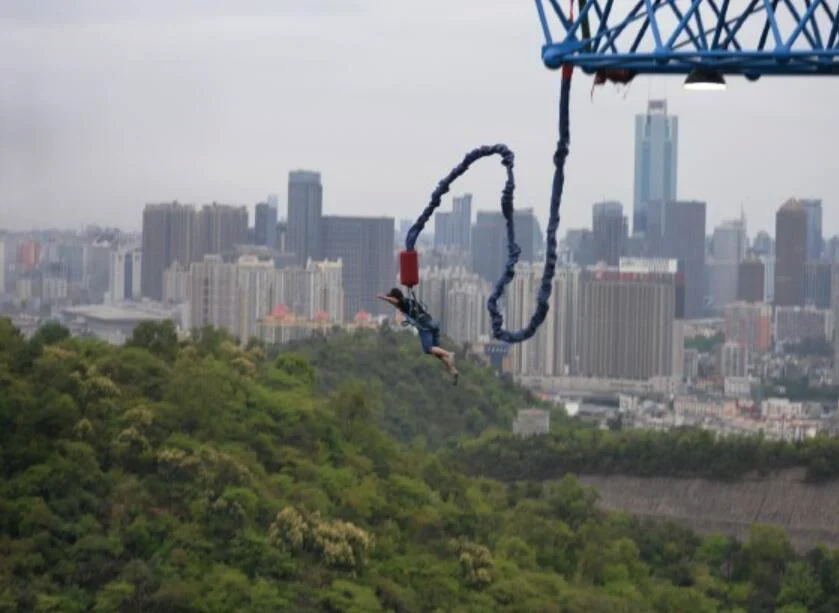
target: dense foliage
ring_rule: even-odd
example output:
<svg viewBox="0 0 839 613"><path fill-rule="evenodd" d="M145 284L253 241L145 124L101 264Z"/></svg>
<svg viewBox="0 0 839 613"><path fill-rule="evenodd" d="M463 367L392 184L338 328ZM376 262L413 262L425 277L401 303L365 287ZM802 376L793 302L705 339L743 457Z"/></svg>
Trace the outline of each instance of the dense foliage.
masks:
<svg viewBox="0 0 839 613"><path fill-rule="evenodd" d="M502 611L528 613L834 612L839 609L839 556L822 548L797 558L781 530L757 525L744 545L717 536L704 539L668 524L645 524L622 515L597 512L595 496L568 474L556 482L510 484L466 475L419 445L400 445L375 424L388 422L385 389L369 381L347 381L328 395L314 391L319 374L304 356L286 352L268 361L258 346L244 350L217 331L205 330L193 342L179 343L170 324L143 325L123 349L68 336L59 326L47 327L28 342L5 320L0 320L0 613L15 612L324 612ZM435 390L437 373L417 373L410 385L417 390ZM434 392L417 391L417 412L430 411Z"/></svg>
<svg viewBox="0 0 839 613"><path fill-rule="evenodd" d="M633 429L616 431L561 425L552 428L551 434L523 439L506 432L489 431L479 438L465 442L453 450L452 454L464 471L506 481L525 479L555 479L569 472L580 474L620 474L642 476L701 477L723 480L737 479L750 474L764 475L787 468L805 468L808 480L817 481L831 480L839 477L839 437L821 436L796 443L768 440L754 436L717 437L712 431L695 428L660 431Z"/></svg>
<svg viewBox="0 0 839 613"><path fill-rule="evenodd" d="M786 397L793 401L817 402L832 408L836 406L839 395L839 385L811 386L806 375L795 378L785 378L772 380L763 385L762 393L764 397Z"/></svg>
<svg viewBox="0 0 839 613"><path fill-rule="evenodd" d="M538 405L537 399L506 377L500 377L484 366L473 356L457 351L457 365L461 373L458 385L454 386L438 361L422 353L418 339L412 334L383 327L380 331L361 330L356 333L317 338L284 346L279 350L306 356L315 368L317 391L324 393L334 392L346 382L356 379L364 379L375 383L387 411L381 414L380 425L391 435L405 443L421 436L431 448L462 434L477 435L491 426L509 430L518 409Z"/></svg>

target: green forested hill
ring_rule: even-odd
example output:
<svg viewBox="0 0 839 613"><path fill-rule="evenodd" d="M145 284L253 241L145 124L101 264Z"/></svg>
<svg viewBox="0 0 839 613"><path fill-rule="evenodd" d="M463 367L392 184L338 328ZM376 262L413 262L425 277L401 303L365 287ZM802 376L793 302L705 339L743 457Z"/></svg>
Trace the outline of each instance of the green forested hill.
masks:
<svg viewBox="0 0 839 613"><path fill-rule="evenodd" d="M421 436L431 448L464 434L477 435L491 426L509 430L517 410L536 405L537 401L529 392L496 375L473 357L457 353L457 366L461 373L458 385L454 386L438 361L422 353L419 342L414 335L385 327L380 330L362 330L299 342L282 347L283 351L306 356L316 370L316 387L319 392L333 392L348 380L359 379L370 382L372 396L381 399L387 410L380 414L380 425L392 436L406 443Z"/></svg>
<svg viewBox="0 0 839 613"><path fill-rule="evenodd" d="M796 559L782 532L758 526L743 546L720 537L703 539L673 526L644 524L620 515L596 512L594 497L571 476L542 484L506 484L461 473L444 456L399 443L375 424L387 414L388 394L371 395L368 380L333 381L298 352L267 360L258 347L245 352L216 331L206 331L194 342L179 345L169 324L142 325L123 349L67 336L59 327L47 327L31 342L24 341L6 319L0 323L0 612L359 612L440 612L503 611L529 613L834 612L839 610L839 557L822 549ZM424 403L452 389L410 382ZM385 373L389 365L385 354L369 367Z"/></svg>

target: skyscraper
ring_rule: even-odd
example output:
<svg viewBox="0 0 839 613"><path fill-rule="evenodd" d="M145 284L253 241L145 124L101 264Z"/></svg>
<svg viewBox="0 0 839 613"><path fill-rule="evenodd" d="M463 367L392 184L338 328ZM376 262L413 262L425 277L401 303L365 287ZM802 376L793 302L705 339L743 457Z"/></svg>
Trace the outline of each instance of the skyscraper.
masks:
<svg viewBox="0 0 839 613"><path fill-rule="evenodd" d="M807 260L815 260L821 258L823 250L822 219L822 201L819 199L801 199L800 201L806 211L807 219Z"/></svg>
<svg viewBox="0 0 839 613"><path fill-rule="evenodd" d="M110 253L111 258L109 288L109 300L116 303L126 300L132 300L141 298L141 281L142 255L140 251L135 249L122 249Z"/></svg>
<svg viewBox="0 0 839 613"><path fill-rule="evenodd" d="M288 250L295 254L297 265L304 266L309 259L316 260L322 260L322 223L323 193L320 172L297 170L289 172L288 193L288 212L287 216Z"/></svg>
<svg viewBox="0 0 839 613"><path fill-rule="evenodd" d="M743 216L741 219L724 221L714 229L712 241L713 258L710 263L711 283L710 292L712 299L712 304L715 309L721 309L727 304L735 301L737 296L739 263L745 258L746 250L746 233L745 220Z"/></svg>
<svg viewBox="0 0 839 613"><path fill-rule="evenodd" d="M396 283L396 261L394 253L394 234L395 222L393 218L380 218L328 216L322 218L323 235L322 242L327 260L342 260L344 299L346 319L350 321L360 311L366 311L373 314L382 314L387 312L383 302L376 300L376 295Z"/></svg>
<svg viewBox="0 0 839 613"><path fill-rule="evenodd" d="M749 303L762 302L765 296L764 278L765 274L765 270L764 263L755 255L753 254L739 264L737 281L738 285L737 296L737 300Z"/></svg>
<svg viewBox="0 0 839 613"><path fill-rule="evenodd" d="M664 234L662 240L664 256L677 259L679 271L684 273L685 311L685 319L699 318L703 315L705 291L705 253L706 203L699 201L671 201L666 208Z"/></svg>
<svg viewBox="0 0 839 613"><path fill-rule="evenodd" d="M779 208L776 214L775 286L774 291L774 305L779 306L803 306L805 302L805 267L807 252L807 212L801 202L791 198Z"/></svg>
<svg viewBox="0 0 839 613"><path fill-rule="evenodd" d="M145 207L143 214L141 279L142 296L161 301L163 290L163 272L175 261L186 267L192 260L195 242L196 214L194 207L173 202L162 204L150 204Z"/></svg>
<svg viewBox="0 0 839 613"><path fill-rule="evenodd" d="M258 203L255 208L254 236L255 244L276 248L277 242L277 234L278 212L276 204L270 201L266 202Z"/></svg>
<svg viewBox="0 0 839 613"><path fill-rule="evenodd" d="M805 263L805 304L814 306L820 309L826 309L830 307L832 278L832 263L828 260L812 260Z"/></svg>
<svg viewBox="0 0 839 613"><path fill-rule="evenodd" d="M436 212L434 218L434 248L453 249L466 253L470 251L471 241L472 194L466 194L459 197L453 197L452 212Z"/></svg>
<svg viewBox="0 0 839 613"><path fill-rule="evenodd" d="M231 254L237 244L248 244L248 209L244 206L234 206L215 203L203 206L196 216L197 227L195 248L192 261L201 261L204 256L210 254Z"/></svg>
<svg viewBox="0 0 839 613"><path fill-rule="evenodd" d="M499 213L478 211L475 225L472 229L472 270L486 281L493 282L502 274L506 259L506 231L503 216Z"/></svg>
<svg viewBox="0 0 839 613"><path fill-rule="evenodd" d="M579 266L590 266L596 264L594 248L594 243L593 232L587 228L571 229L567 230L564 242L566 247L570 252L573 263Z"/></svg>
<svg viewBox="0 0 839 613"><path fill-rule="evenodd" d="M593 238L594 258L595 262L604 262L610 266L617 266L620 258L624 253L624 248L627 232L627 223L623 213L623 205L618 202L607 201L594 204L592 209L593 221Z"/></svg>
<svg viewBox="0 0 839 613"><path fill-rule="evenodd" d="M436 212L434 218L434 247L437 249L448 249L453 246L452 227L452 212Z"/></svg>
<svg viewBox="0 0 839 613"><path fill-rule="evenodd" d="M682 275L677 272L677 263L672 260L652 260L634 259L620 263L620 269L590 270L586 271L580 284L579 297L579 374L583 376L645 380L657 376L669 377L680 374L683 360L683 328Z"/></svg>
<svg viewBox="0 0 839 613"><path fill-rule="evenodd" d="M451 231L453 246L461 252L470 252L471 243L472 195L467 193L462 196L453 198L453 203L451 219Z"/></svg>
<svg viewBox="0 0 839 613"><path fill-rule="evenodd" d="M494 283L503 272L507 257L506 222L501 212L478 211L475 225L472 229L471 242L471 257L474 271L486 280ZM532 208L515 211L513 216L516 232L516 241L521 250L519 262L531 262L535 260L541 239L539 225Z"/></svg>
<svg viewBox="0 0 839 613"><path fill-rule="evenodd" d="M649 100L646 114L636 115L635 128L635 180L633 210L633 234L644 234L647 230L647 209L650 202L657 201L666 203L675 200L677 196L677 160L678 138L678 118L667 114L667 100Z"/></svg>

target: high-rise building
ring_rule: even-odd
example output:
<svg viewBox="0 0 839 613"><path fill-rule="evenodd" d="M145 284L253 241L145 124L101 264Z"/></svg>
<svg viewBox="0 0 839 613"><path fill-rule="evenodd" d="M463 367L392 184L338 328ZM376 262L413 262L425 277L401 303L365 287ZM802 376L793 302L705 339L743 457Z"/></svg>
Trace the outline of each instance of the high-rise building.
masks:
<svg viewBox="0 0 839 613"><path fill-rule="evenodd" d="M277 235L278 213L276 204L269 202L261 202L256 205L255 210L254 233L254 244L276 248L277 244Z"/></svg>
<svg viewBox="0 0 839 613"><path fill-rule="evenodd" d="M345 312L343 284L343 264L342 260L332 261L325 260L314 262L310 261L307 265L307 270L312 272L312 309L314 317L322 319L324 313L330 322L341 323L345 321L344 316Z"/></svg>
<svg viewBox="0 0 839 613"><path fill-rule="evenodd" d="M479 337L489 332L489 319L486 310L486 301L490 292L490 284L464 266L449 267L425 266L421 271L420 277L423 281L417 289L417 297L427 305L430 312L435 314L440 324L442 333L458 343L475 342Z"/></svg>
<svg viewBox="0 0 839 613"><path fill-rule="evenodd" d="M579 339L580 357L579 374L594 377L647 380L654 377L668 377L681 374L683 363L683 275L677 272L677 261L665 260L665 268L661 271L661 264L642 260L624 260L619 269L596 269L586 271L580 287L579 310Z"/></svg>
<svg viewBox="0 0 839 613"><path fill-rule="evenodd" d="M754 238L750 249L758 256L769 255L774 255L775 242L767 232L763 231L759 231Z"/></svg>
<svg viewBox="0 0 839 613"><path fill-rule="evenodd" d="M275 282L273 305L288 309L290 313L300 318L326 320L336 323L344 323L344 298L342 286L343 273L341 260L315 262L310 260L305 268L293 266L277 271L274 276Z"/></svg>
<svg viewBox="0 0 839 613"><path fill-rule="evenodd" d="M516 273L507 290L504 307L506 317L505 325L508 329L517 330L527 326L535 310L544 267L543 263L521 262L516 265ZM529 376L551 376L555 362L555 333L556 317L552 316L552 309L532 338L525 343L517 343L511 348L510 357L512 364L512 371L517 374Z"/></svg>
<svg viewBox="0 0 839 613"><path fill-rule="evenodd" d="M472 195L467 193L462 196L453 198L453 202L451 218L451 231L453 246L457 249L463 252L469 252L471 247Z"/></svg>
<svg viewBox="0 0 839 613"><path fill-rule="evenodd" d="M41 260L41 244L39 241L28 239L17 244L17 264L20 269L24 271L30 271L35 269Z"/></svg>
<svg viewBox="0 0 839 613"><path fill-rule="evenodd" d="M188 267L193 258L196 226L196 213L194 207L175 202L163 204L150 204L145 207L143 214L141 281L142 295L153 300L161 300L163 291L163 273L174 261Z"/></svg>
<svg viewBox="0 0 839 613"><path fill-rule="evenodd" d="M705 304L705 266L706 246L705 242L706 214L706 203L699 201L672 201L667 203L662 248L664 257L677 259L680 272L684 274L685 308L685 319L702 318Z"/></svg>
<svg viewBox="0 0 839 613"><path fill-rule="evenodd" d="M282 254L287 254L289 250L288 245L288 226L286 220L280 220L276 225L276 239L273 247Z"/></svg>
<svg viewBox="0 0 839 613"><path fill-rule="evenodd" d="M833 341L834 320L833 313L830 309L820 309L810 306L803 307L795 306L777 306L775 310L775 318L774 339L776 343L796 343L807 340L818 340Z"/></svg>
<svg viewBox="0 0 839 613"><path fill-rule="evenodd" d="M807 260L816 260L822 258L823 249L822 218L822 203L821 199L801 199L800 201L806 211L807 217Z"/></svg>
<svg viewBox="0 0 839 613"><path fill-rule="evenodd" d="M449 249L453 246L452 221L452 212L436 212L434 218L434 231L433 244L436 249Z"/></svg>
<svg viewBox="0 0 839 613"><path fill-rule="evenodd" d="M488 281L495 282L503 273L507 258L506 222L501 212L478 211L475 225L472 227L471 250L472 270ZM519 262L535 262L540 247L541 235L539 224L532 208L515 211L513 216L516 232L516 241L521 250Z"/></svg>
<svg viewBox="0 0 839 613"><path fill-rule="evenodd" d="M171 266L166 269L163 274L163 286L162 301L164 304L171 305L190 303L191 297L191 276L190 267L186 267L175 261Z"/></svg>
<svg viewBox="0 0 839 613"><path fill-rule="evenodd" d="M765 269L764 264L756 255L751 255L740 263L738 269L738 279L737 300L751 303L765 301L765 292L764 285Z"/></svg>
<svg viewBox="0 0 839 613"><path fill-rule="evenodd" d="M76 243L64 243L57 246L58 259L61 264L66 276L67 281L75 284L82 283L85 278L85 270L86 250L85 245Z"/></svg>
<svg viewBox="0 0 839 613"><path fill-rule="evenodd" d="M593 221L592 226L594 262L604 262L609 266L617 266L621 256L625 255L624 249L628 231L626 219L623 214L623 205L619 202L606 201L593 204L592 212Z"/></svg>
<svg viewBox="0 0 839 613"><path fill-rule="evenodd" d="M397 242L400 246L405 244L408 234L414 222L414 219L399 219L399 229L397 238Z"/></svg>
<svg viewBox="0 0 839 613"><path fill-rule="evenodd" d="M322 222L323 212L323 191L320 172L297 170L289 172L287 221L288 231L288 250L296 255L296 261L299 266L304 266L309 259L316 260L323 260L323 248L322 244L323 236Z"/></svg>
<svg viewBox="0 0 839 613"><path fill-rule="evenodd" d="M228 263L219 255L206 255L202 262L193 263L188 274L190 311L189 318L192 325L199 328L207 324L225 329L244 342L259 333L260 322L277 307L287 311L291 305L291 313L303 320L319 319L336 323L343 322L343 303L340 262L308 262L306 268L275 269L270 259L261 259L253 255L241 256L236 262ZM167 284L178 285L177 266L167 271Z"/></svg>
<svg viewBox="0 0 839 613"><path fill-rule="evenodd" d="M85 282L87 297L90 302L97 303L103 302L109 288L113 252L115 248L115 244L109 240L102 238L94 240L88 247L85 265Z"/></svg>
<svg viewBox="0 0 839 613"><path fill-rule="evenodd" d="M122 249L111 253L110 276L108 294L110 301L116 303L128 300L137 300L142 296L141 279L141 271L142 253L137 249Z"/></svg>
<svg viewBox="0 0 839 613"><path fill-rule="evenodd" d="M557 270L555 274L548 317L553 318L555 335L553 340L554 346L553 352L554 362L551 374L557 376L578 375L580 355L578 320L580 316L579 307L580 288L582 269L570 267Z"/></svg>
<svg viewBox="0 0 839 613"><path fill-rule="evenodd" d="M781 205L776 214L776 233L774 305L779 306L803 306L805 302L805 265L807 253L807 213L800 201L792 199Z"/></svg>
<svg viewBox="0 0 839 613"><path fill-rule="evenodd" d="M724 311L724 334L727 341L734 342L745 345L751 353L761 353L770 349L772 341L772 321L773 314L771 305L764 303L752 303L738 302L725 306Z"/></svg>
<svg viewBox="0 0 839 613"><path fill-rule="evenodd" d="M775 255L761 255L760 259L764 266L764 295L763 302L770 304L774 304L775 271Z"/></svg>
<svg viewBox="0 0 839 613"><path fill-rule="evenodd" d="M452 249L464 253L469 253L471 245L472 194L467 194L454 198L451 212L436 212L434 218L434 247L440 249Z"/></svg>
<svg viewBox="0 0 839 613"><path fill-rule="evenodd" d="M635 178L633 212L633 234L645 234L647 230L647 209L650 202L657 201L667 203L676 199L677 191L678 117L668 115L666 100L649 100L646 114L636 115L635 126Z"/></svg>
<svg viewBox="0 0 839 613"><path fill-rule="evenodd" d="M742 219L725 221L715 228L712 240L712 247L713 255L710 263L711 281L710 293L712 306L716 309L720 309L727 304L735 301L737 296L739 263L745 258L747 244L745 221Z"/></svg>
<svg viewBox="0 0 839 613"><path fill-rule="evenodd" d="M200 329L207 325L224 329L238 336L240 328L240 298L238 290L238 270L236 265L225 263L219 254L206 255L201 262L193 262L190 267L190 321L192 326Z"/></svg>
<svg viewBox="0 0 839 613"><path fill-rule="evenodd" d="M394 249L394 219L389 217L376 218L360 217L326 216L322 220L323 231L322 242L326 259L343 261L343 286L346 319L352 320L358 312L363 311L373 314L382 314L387 312L386 305L376 299L376 295L394 285L396 281L396 261Z"/></svg>
<svg viewBox="0 0 839 613"><path fill-rule="evenodd" d="M814 306L820 309L825 309L830 308L831 297L832 273L832 261L821 259L807 261L805 265L805 304Z"/></svg>
<svg viewBox="0 0 839 613"><path fill-rule="evenodd" d="M542 235L539 222L536 216L533 208L525 208L515 211L513 216L516 232L516 241L521 249L520 261L529 262L539 261L540 250L543 248L542 241ZM506 239L503 244L506 252Z"/></svg>
<svg viewBox="0 0 839 613"><path fill-rule="evenodd" d="M205 255L214 254L228 255L233 253L236 245L248 243L248 212L246 206L233 206L214 203L204 206L196 215L196 241L193 256L193 261L200 261Z"/></svg>
<svg viewBox="0 0 839 613"><path fill-rule="evenodd" d="M594 238L592 230L585 228L579 229L569 229L566 233L564 242L571 255L571 261L576 265L580 267L590 266L596 264L594 245Z"/></svg>
<svg viewBox="0 0 839 613"><path fill-rule="evenodd" d="M472 229L472 270L485 280L493 283L503 272L507 257L506 227L503 216L499 213L478 211L475 225Z"/></svg>

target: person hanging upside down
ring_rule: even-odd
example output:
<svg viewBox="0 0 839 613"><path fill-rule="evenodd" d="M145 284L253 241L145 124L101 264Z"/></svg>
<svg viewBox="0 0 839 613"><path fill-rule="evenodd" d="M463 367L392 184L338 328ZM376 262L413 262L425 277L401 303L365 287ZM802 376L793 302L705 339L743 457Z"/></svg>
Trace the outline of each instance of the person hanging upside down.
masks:
<svg viewBox="0 0 839 613"><path fill-rule="evenodd" d="M412 297L405 297L400 289L394 287L385 295L377 295L378 299L388 302L404 315L405 319L402 325L412 325L417 329L423 350L426 354L432 354L443 363L453 378L453 384L457 384L459 373L455 367L455 357L453 352L446 351L439 346L440 326L425 309L419 301Z"/></svg>

